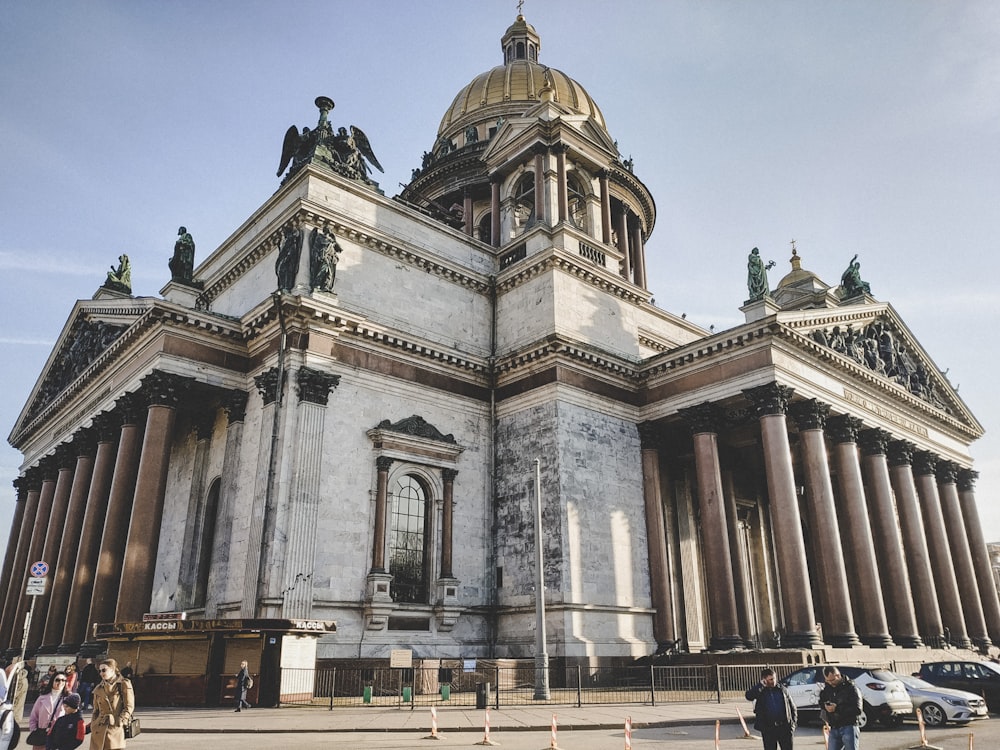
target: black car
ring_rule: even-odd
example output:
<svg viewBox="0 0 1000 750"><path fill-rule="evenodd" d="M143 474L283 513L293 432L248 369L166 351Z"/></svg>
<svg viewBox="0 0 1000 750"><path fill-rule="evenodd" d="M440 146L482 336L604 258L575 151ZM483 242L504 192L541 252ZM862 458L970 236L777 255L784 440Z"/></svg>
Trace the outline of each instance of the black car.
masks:
<svg viewBox="0 0 1000 750"><path fill-rule="evenodd" d="M982 696L986 701L991 712L1000 711L1000 665L986 662L970 661L943 661L922 664L920 671L913 674L927 682L942 687L962 690Z"/></svg>

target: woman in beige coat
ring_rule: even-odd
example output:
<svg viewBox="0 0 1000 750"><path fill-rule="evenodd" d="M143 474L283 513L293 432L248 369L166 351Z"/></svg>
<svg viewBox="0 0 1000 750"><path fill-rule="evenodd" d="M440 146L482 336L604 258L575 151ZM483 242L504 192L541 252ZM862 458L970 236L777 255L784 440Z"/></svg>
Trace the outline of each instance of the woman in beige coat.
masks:
<svg viewBox="0 0 1000 750"><path fill-rule="evenodd" d="M126 746L124 726L131 721L134 710L134 695L131 682L120 675L116 661L112 659L106 659L100 662L98 670L102 681L93 690L93 714L90 726L91 737L90 742L90 750L123 750Z"/></svg>

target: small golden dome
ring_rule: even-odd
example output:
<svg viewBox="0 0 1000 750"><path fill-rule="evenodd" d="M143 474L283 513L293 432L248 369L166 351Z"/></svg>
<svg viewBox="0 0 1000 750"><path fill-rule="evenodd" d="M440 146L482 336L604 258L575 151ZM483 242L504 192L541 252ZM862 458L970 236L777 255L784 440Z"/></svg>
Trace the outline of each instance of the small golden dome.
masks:
<svg viewBox="0 0 1000 750"><path fill-rule="evenodd" d="M776 290L793 286L798 287L803 286L803 282L818 289L828 287L819 278L815 273L805 270L801 268L801 258L797 255L797 251L793 246L792 255L790 262L792 266L792 271L785 275L778 284Z"/></svg>

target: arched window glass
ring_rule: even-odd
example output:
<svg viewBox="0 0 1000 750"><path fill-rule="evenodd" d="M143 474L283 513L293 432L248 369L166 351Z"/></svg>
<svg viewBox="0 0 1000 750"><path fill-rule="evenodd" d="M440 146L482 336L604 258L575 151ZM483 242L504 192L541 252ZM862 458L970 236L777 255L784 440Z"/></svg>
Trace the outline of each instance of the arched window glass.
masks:
<svg viewBox="0 0 1000 750"><path fill-rule="evenodd" d="M570 222L576 227L584 231L588 231L587 218L587 197L580 180L577 176L571 175L567 181L568 185L568 205Z"/></svg>
<svg viewBox="0 0 1000 750"><path fill-rule="evenodd" d="M391 589L393 600L397 602L426 603L428 596L426 548L427 534L427 494L422 484L413 475L404 475L397 482L392 495L391 512L391 531L389 543L389 572L393 577Z"/></svg>
<svg viewBox="0 0 1000 750"><path fill-rule="evenodd" d="M488 212L482 216L477 226L477 237L481 242L490 243L492 239L491 233L492 231L492 214Z"/></svg>
<svg viewBox="0 0 1000 750"><path fill-rule="evenodd" d="M513 231L515 235L522 233L534 222L535 198L535 181L533 172L526 172L518 181L514 190L513 213Z"/></svg>

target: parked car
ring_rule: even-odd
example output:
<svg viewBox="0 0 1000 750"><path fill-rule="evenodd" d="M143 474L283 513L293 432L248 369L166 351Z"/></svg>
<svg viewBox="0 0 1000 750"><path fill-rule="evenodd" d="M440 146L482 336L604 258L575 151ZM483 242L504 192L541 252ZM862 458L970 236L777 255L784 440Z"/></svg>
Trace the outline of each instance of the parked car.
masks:
<svg viewBox="0 0 1000 750"><path fill-rule="evenodd" d="M1000 666L992 663L967 660L961 660L924 663L914 675L934 685L970 692L984 697L990 711L1000 711Z"/></svg>
<svg viewBox="0 0 1000 750"><path fill-rule="evenodd" d="M975 719L988 717L989 713L985 700L980 696L969 692L936 686L917 677L893 673L903 684L911 699L914 709L920 709L926 725L934 727L943 725L950 721L959 724L963 724Z"/></svg>
<svg viewBox="0 0 1000 750"><path fill-rule="evenodd" d="M913 705L904 685L889 671L865 667L836 665L842 674L850 679L856 684L863 699L863 712L860 718L860 725L863 730L877 722L885 726L898 726L906 716L913 715ZM816 665L802 668L784 677L780 682L787 688L798 711L800 723L820 720L819 694L825 684L823 670L827 665Z"/></svg>

